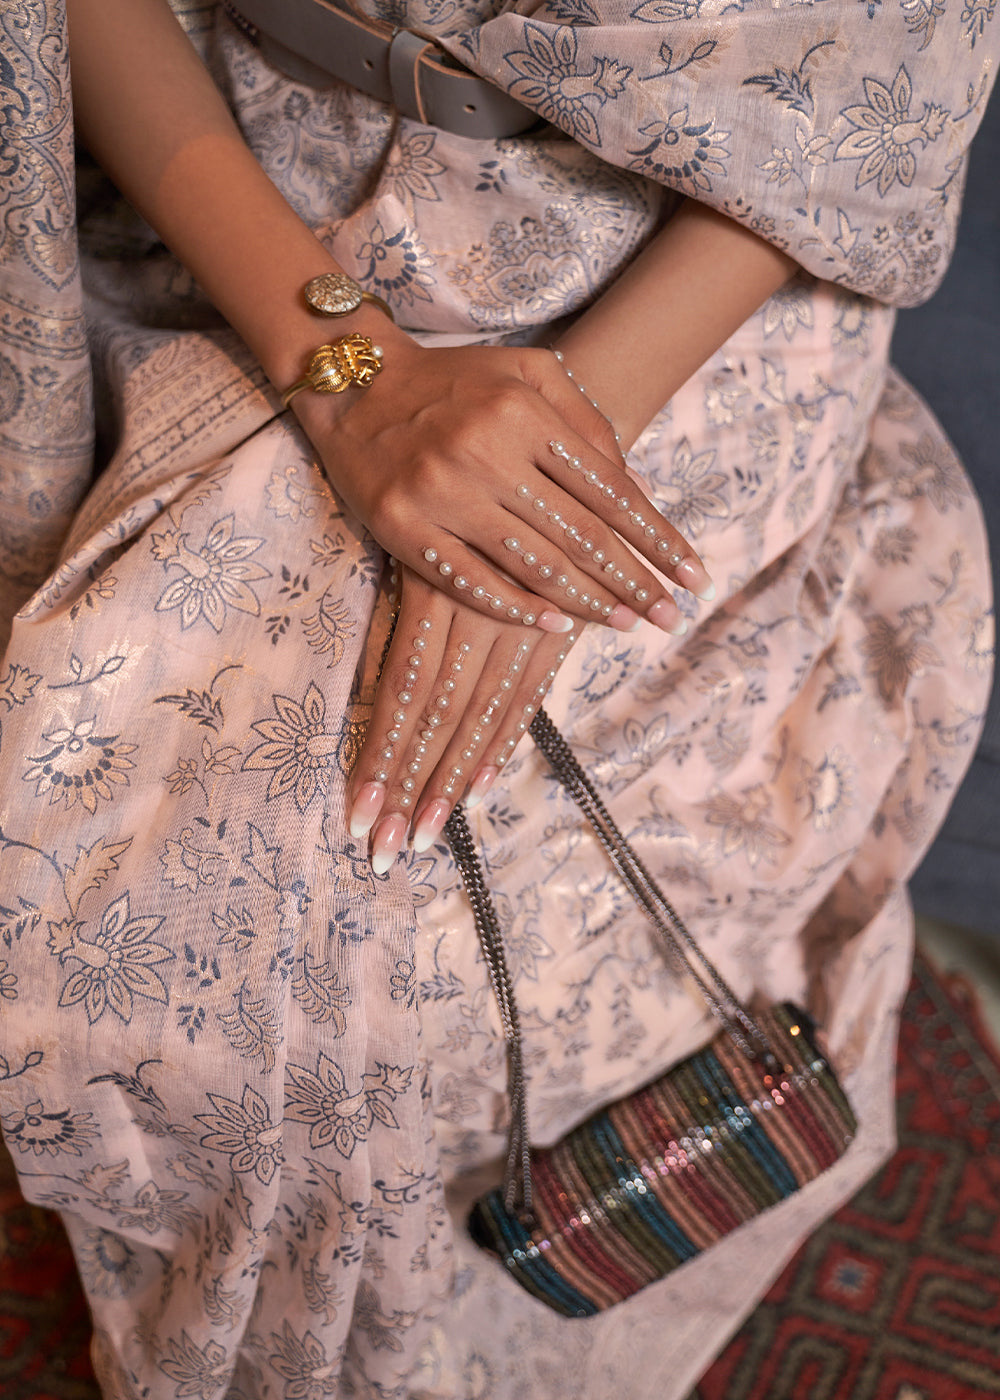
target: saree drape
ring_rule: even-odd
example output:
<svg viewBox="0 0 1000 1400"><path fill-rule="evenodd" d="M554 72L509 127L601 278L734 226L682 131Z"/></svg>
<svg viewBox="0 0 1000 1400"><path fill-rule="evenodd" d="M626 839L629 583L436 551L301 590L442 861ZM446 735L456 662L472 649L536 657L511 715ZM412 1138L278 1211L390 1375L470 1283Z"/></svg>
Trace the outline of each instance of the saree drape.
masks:
<svg viewBox="0 0 1000 1400"><path fill-rule="evenodd" d="M990 678L992 619L981 519L960 466L927 410L887 365L892 309L928 294L948 261L967 145L985 101L997 29L989 4L641 5L381 5L379 15L432 34L556 124L501 142L473 142L407 121L351 89L312 90L272 69L212 3L175 5L272 180L343 262L426 343L546 338L615 276L683 195L708 200L788 248L806 269L754 315L655 418L631 457L653 496L699 548L720 588L712 606L682 600L693 626L685 639L589 629L559 675L549 707L706 950L741 993L802 1000L821 1021L862 1125L856 1143L830 1174L711 1253L602 1318L567 1323L522 1294L465 1237L464 1204L497 1170L505 1120L503 1046L470 916L446 848L406 854L381 878L344 829L344 791L385 629L382 552L336 499L248 353L181 270L85 161L75 182L64 19L58 0L17 0L0 9L4 181L0 204L1 559L13 631L0 675L0 1119L27 1195L63 1212L95 1317L95 1362L107 1396L590 1400L608 1393L680 1400L804 1234L858 1186L891 1149L894 1022L909 970L910 918L904 886L972 753ZM525 1027L532 1136L547 1143L598 1104L648 1079L710 1036L709 1018L655 956L641 919L526 742L474 819L506 932Z"/></svg>

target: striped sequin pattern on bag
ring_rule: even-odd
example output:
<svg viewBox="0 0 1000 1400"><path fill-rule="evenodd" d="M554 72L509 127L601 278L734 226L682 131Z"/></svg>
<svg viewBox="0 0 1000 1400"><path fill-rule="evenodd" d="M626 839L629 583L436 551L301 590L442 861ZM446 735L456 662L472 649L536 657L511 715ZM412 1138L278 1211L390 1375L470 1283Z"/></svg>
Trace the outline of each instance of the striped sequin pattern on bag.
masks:
<svg viewBox="0 0 1000 1400"><path fill-rule="evenodd" d="M533 1219L529 1224L505 1208L502 1192L496 1190L478 1201L469 1220L473 1239L499 1257L517 1281L546 1304L569 1317L590 1316L634 1294L811 1181L843 1155L857 1123L831 1067L815 1043L811 1021L790 1003L782 1003L755 1015L778 1064L748 1059L725 1033L643 1089L599 1111L549 1149L532 1150Z"/></svg>

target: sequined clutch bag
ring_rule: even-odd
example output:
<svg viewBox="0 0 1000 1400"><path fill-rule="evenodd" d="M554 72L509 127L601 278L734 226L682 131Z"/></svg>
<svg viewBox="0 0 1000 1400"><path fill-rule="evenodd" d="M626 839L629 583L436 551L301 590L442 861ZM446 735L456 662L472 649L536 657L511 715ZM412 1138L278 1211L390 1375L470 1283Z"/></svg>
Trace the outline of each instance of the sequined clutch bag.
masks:
<svg viewBox="0 0 1000 1400"><path fill-rule="evenodd" d="M722 1027L710 1044L641 1089L602 1108L548 1149L529 1148L520 1025L496 915L464 813L456 808L446 828L472 907L504 1026L511 1116L504 1185L477 1200L468 1222L474 1240L497 1256L517 1282L549 1307L569 1317L590 1316L640 1291L812 1181L842 1156L856 1131L856 1120L807 1015L787 1002L751 1014L708 960L623 836L561 735L543 711L538 713L530 731L561 782L580 805L618 872L651 923L670 965L691 977Z"/></svg>

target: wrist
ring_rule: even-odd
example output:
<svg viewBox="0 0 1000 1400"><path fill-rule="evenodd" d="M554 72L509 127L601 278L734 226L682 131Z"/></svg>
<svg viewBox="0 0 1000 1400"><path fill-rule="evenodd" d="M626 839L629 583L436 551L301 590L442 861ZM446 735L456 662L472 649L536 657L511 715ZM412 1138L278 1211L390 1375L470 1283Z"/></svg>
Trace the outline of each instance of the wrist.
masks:
<svg viewBox="0 0 1000 1400"><path fill-rule="evenodd" d="M297 289L296 302L284 308L282 314L271 319L265 331L258 330L251 345L271 383L282 394L305 374L309 361L320 346L331 344L350 334L358 334L368 337L374 345L386 350L386 364L391 362L390 349L403 344L412 344L411 338L402 331L375 305L366 301L349 315L338 318L328 318L309 311Z"/></svg>

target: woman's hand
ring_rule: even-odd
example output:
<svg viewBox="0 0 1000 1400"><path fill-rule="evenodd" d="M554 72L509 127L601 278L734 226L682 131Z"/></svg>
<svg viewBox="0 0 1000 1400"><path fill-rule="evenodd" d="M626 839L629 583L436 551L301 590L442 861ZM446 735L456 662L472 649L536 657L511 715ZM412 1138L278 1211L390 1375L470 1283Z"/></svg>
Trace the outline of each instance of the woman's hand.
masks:
<svg viewBox="0 0 1000 1400"><path fill-rule="evenodd" d="M467 806L481 800L527 729L578 633L554 635L472 611L463 601L450 597L403 567L398 618L382 670L367 734L348 788L349 828L355 839L371 834L372 866L378 875L389 869L412 827L414 850L425 851L441 831L454 805L467 793Z"/></svg>
<svg viewBox="0 0 1000 1400"><path fill-rule="evenodd" d="M697 554L630 478L610 425L573 382L550 351L504 347L422 348L371 310L364 330L384 344L384 370L368 389L349 389L350 400L311 392L298 394L293 405L340 496L389 552L449 598L487 616L561 633L588 619L628 631L643 617L671 634L685 631L685 622L659 574L706 599L714 595L711 582Z"/></svg>

